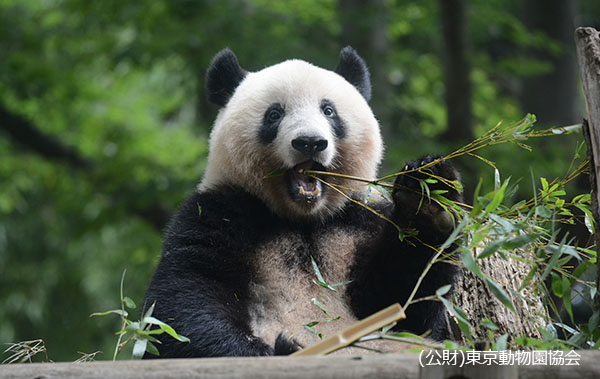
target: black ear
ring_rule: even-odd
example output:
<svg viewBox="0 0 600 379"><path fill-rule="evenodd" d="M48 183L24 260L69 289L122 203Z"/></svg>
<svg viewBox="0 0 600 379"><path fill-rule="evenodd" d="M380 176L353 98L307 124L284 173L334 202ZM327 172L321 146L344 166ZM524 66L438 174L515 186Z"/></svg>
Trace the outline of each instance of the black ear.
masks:
<svg viewBox="0 0 600 379"><path fill-rule="evenodd" d="M240 66L236 56L229 48L225 48L215 55L208 68L205 81L206 85L208 100L213 103L222 107L226 105L237 87L247 74Z"/></svg>
<svg viewBox="0 0 600 379"><path fill-rule="evenodd" d="M366 64L364 61L351 46L346 46L341 50L339 63L335 70L335 72L342 76L349 82L356 87L363 97L368 101L371 99L371 85L369 72Z"/></svg>

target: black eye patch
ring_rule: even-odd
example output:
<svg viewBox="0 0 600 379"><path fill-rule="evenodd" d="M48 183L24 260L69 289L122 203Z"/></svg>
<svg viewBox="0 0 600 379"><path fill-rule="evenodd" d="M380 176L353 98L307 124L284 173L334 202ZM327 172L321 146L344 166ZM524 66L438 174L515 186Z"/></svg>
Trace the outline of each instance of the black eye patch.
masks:
<svg viewBox="0 0 600 379"><path fill-rule="evenodd" d="M346 129L343 121L339 116L335 107L333 103L326 99L322 99L320 106L322 114L326 117L333 129L335 136L340 139L346 137Z"/></svg>
<svg viewBox="0 0 600 379"><path fill-rule="evenodd" d="M284 109L282 105L278 103L275 103L270 105L267 109L264 114L263 119L261 126L259 130L259 138L262 143L267 144L271 143L276 137L278 132L278 128L281 122L284 117L285 113Z"/></svg>

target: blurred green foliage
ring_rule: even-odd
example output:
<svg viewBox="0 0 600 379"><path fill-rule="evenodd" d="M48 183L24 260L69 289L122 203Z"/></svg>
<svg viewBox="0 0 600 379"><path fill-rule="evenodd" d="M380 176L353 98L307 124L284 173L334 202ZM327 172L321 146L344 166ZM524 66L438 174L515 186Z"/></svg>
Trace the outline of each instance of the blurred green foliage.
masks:
<svg viewBox="0 0 600 379"><path fill-rule="evenodd" d="M346 1L318 0L273 1L269 0L151 0L129 1L43 0L0 0L0 108L38 131L40 135L19 138L0 127L0 343L43 338L51 360L76 360L77 352L112 351L115 327L109 320L88 318L92 312L113 308L118 304L119 278L124 268L129 270L125 291L139 302L160 253L161 228L166 218L201 179L207 151L207 137L217 109L206 103L203 90L204 71L212 56L224 46L232 47L247 70L254 70L294 56L328 68L335 67L340 47L356 42L345 37L343 24ZM445 153L454 148L438 138L445 129L445 114L442 52L437 1L386 0L377 3L384 17L381 24L387 43L386 60L368 62L371 68L383 68L385 84L392 88L389 98L373 98L372 103L390 110L386 119L381 119L387 145L386 173L397 170L404 161L427 153ZM474 122L476 136L502 120L508 122L520 119L528 110L521 109L512 87L522 79L555 69L550 63L520 55L519 51L532 46L558 54L563 46L538 31L528 30L518 18L518 2L511 0L474 0L469 3ZM549 178L563 173L568 164L576 143L563 139L543 143L532 152L498 149L489 153L505 176L529 177L529 164ZM45 154L39 145L50 148L56 145L72 152L68 157ZM589 21L598 21L600 7L581 2ZM468 163L467 179L477 180L481 166ZM497 55L491 47L508 45L509 54ZM528 162L515 169L515 161Z"/></svg>

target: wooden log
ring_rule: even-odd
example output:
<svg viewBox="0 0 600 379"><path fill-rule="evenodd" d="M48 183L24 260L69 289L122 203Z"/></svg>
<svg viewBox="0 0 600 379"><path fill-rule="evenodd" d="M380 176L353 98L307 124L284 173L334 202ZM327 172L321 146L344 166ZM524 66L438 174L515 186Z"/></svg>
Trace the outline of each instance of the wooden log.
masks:
<svg viewBox="0 0 600 379"><path fill-rule="evenodd" d="M146 379L161 378L168 379L201 378L211 379L262 378L268 379L323 378L355 379L364 378L395 378L402 379L417 378L419 371L418 354L404 354L349 356L340 355L332 356L278 357L213 358L195 359L166 359L142 361L99 361L79 364L67 363L44 363L0 365L0 379L8 378L15 379L55 379L62 378L66 379L77 378L99 379L114 378Z"/></svg>
<svg viewBox="0 0 600 379"><path fill-rule="evenodd" d="M600 187L600 33L592 27L582 27L575 30L575 39L578 61L588 117L587 126L584 122L584 134L588 148L588 155L590 159L590 167L592 194L592 212L594 216L596 224L595 238L597 251L600 251L600 213L598 207L600 203L600 193L598 190ZM600 265L598 265L597 279L596 286L600 294ZM596 300L597 304L600 302Z"/></svg>
<svg viewBox="0 0 600 379"><path fill-rule="evenodd" d="M99 361L87 363L44 363L0 365L0 379L48 379L63 378L67 379L82 378L96 379L115 378L147 379L162 378L168 379L195 378L216 379L235 378L338 378L342 379L365 378L393 378L402 379L423 378L462 378L471 379L486 378L559 379L600 378L600 351L578 351L580 357L578 361L579 365L542 365L510 366L494 365L434 366L420 367L419 353L369 355L357 356L347 355L291 357L206 358L202 359L173 359L138 361Z"/></svg>

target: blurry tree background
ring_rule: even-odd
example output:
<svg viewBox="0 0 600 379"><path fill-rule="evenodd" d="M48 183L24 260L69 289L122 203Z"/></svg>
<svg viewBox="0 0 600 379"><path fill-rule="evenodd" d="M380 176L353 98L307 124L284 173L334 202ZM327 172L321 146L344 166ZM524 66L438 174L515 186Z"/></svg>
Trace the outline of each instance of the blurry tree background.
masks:
<svg viewBox="0 0 600 379"><path fill-rule="evenodd" d="M226 45L234 50L244 68L253 71L288 58L300 58L327 68L335 68L340 48L350 43L370 65L374 88L372 105L382 125L387 147L382 174L397 171L405 161L428 153L445 154L500 122L512 122L535 112L542 127L576 124L585 114L573 52L573 27L582 25L600 28L600 2L589 0L371 0L140 0L136 1L38 0L0 0L0 343L43 338L52 360L76 360L78 352L102 350L109 359L119 320L88 318L90 313L119 307L119 279L126 268L125 293L140 302L160 252L161 232L170 215L201 179L206 160L208 134L217 109L205 102L204 72L212 56ZM538 140L532 152L507 145L483 153L496 163L502 175L522 179L523 197L531 193L531 174L558 177L567 169L579 136ZM467 194L479 177L494 177L490 167L474 159L457 162L464 172Z"/></svg>

